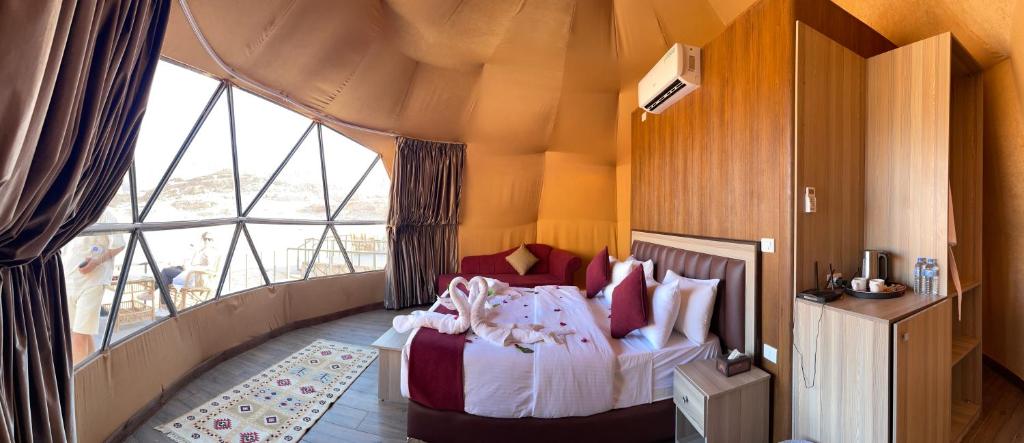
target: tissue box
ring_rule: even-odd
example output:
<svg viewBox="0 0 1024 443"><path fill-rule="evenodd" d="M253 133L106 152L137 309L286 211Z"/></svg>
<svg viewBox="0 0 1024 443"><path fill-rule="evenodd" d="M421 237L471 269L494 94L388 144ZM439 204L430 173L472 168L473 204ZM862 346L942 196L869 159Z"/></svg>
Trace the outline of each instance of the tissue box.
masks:
<svg viewBox="0 0 1024 443"><path fill-rule="evenodd" d="M716 366L719 372L728 377L748 371L751 369L752 360L750 356L746 355L742 355L734 359L730 360L723 355L718 357Z"/></svg>

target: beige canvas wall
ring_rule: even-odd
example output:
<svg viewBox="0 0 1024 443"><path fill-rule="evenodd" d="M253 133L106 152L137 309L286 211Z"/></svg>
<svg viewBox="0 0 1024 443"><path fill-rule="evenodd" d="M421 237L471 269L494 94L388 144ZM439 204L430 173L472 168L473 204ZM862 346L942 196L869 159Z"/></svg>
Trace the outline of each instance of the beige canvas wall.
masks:
<svg viewBox="0 0 1024 443"><path fill-rule="evenodd" d="M1024 174L1020 173L1024 165L1024 57L1024 8L1018 7L1014 15L1010 58L985 70L984 185L984 277L982 290L983 296L983 350L985 355L1024 378L1024 349L1021 345L1024 333L1024 288L1019 278L1024 269Z"/></svg>
<svg viewBox="0 0 1024 443"><path fill-rule="evenodd" d="M118 430L135 414L160 397L161 393L180 380L194 368L218 357L221 353L294 323L368 305L383 305L384 274L381 270L276 285L239 293L193 309L160 323L132 338L114 346L76 371L74 379L78 440L84 443L100 442Z"/></svg>

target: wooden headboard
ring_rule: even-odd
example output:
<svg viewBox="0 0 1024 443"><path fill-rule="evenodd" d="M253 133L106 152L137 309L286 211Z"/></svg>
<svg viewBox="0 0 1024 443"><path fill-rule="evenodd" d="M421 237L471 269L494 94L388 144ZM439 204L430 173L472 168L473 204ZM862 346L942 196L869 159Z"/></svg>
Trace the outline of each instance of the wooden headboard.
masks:
<svg viewBox="0 0 1024 443"><path fill-rule="evenodd" d="M757 340L758 248L756 243L701 238L633 231L632 238L631 254L641 260L654 259L656 279L662 280L667 271L671 270L685 277L700 279L717 279L721 281L717 294L711 329L720 339L724 350L734 348L751 355L758 355Z"/></svg>

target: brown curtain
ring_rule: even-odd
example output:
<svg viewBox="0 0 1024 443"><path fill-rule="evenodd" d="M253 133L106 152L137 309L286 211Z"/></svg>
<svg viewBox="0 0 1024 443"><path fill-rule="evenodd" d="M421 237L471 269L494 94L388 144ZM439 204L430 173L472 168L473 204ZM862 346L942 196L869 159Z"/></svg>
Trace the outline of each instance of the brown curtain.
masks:
<svg viewBox="0 0 1024 443"><path fill-rule="evenodd" d="M72 372L64 281L59 249L99 217L128 169L167 22L169 4L167 0L110 1L98 0L0 0L0 129L0 327L3 342L0 351L0 441L30 442L75 441Z"/></svg>
<svg viewBox="0 0 1024 443"><path fill-rule="evenodd" d="M387 278L385 306L389 310L431 303L435 300L436 277L440 274L453 272L457 269L458 251L458 228L460 197L465 154L465 144L434 142L398 137L392 178L388 223L389 261L386 273Z"/></svg>

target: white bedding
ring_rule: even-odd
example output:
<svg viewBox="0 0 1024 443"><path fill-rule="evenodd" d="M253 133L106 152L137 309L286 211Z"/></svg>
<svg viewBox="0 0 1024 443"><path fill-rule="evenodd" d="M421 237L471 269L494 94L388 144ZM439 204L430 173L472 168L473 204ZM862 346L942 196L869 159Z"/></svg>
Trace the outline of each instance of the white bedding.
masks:
<svg viewBox="0 0 1024 443"><path fill-rule="evenodd" d="M513 288L509 294L491 297L499 310L493 321L505 323L542 324L549 330L575 333L564 337L565 344L557 345L536 344L523 346L534 353L523 353L514 346L498 347L469 334L463 357L465 411L475 415L490 417L515 418L528 416L546 418L590 415L613 409L649 403L671 397L672 387L672 371L675 366L692 360L716 357L720 353L717 337L710 335L705 343L699 345L690 342L678 332L673 333L666 346L657 351L637 332L620 340L610 338L609 310L599 300L589 299L576 287L544 286L533 290ZM407 371L409 345L415 335L415 330L402 352L402 394L408 398Z"/></svg>

